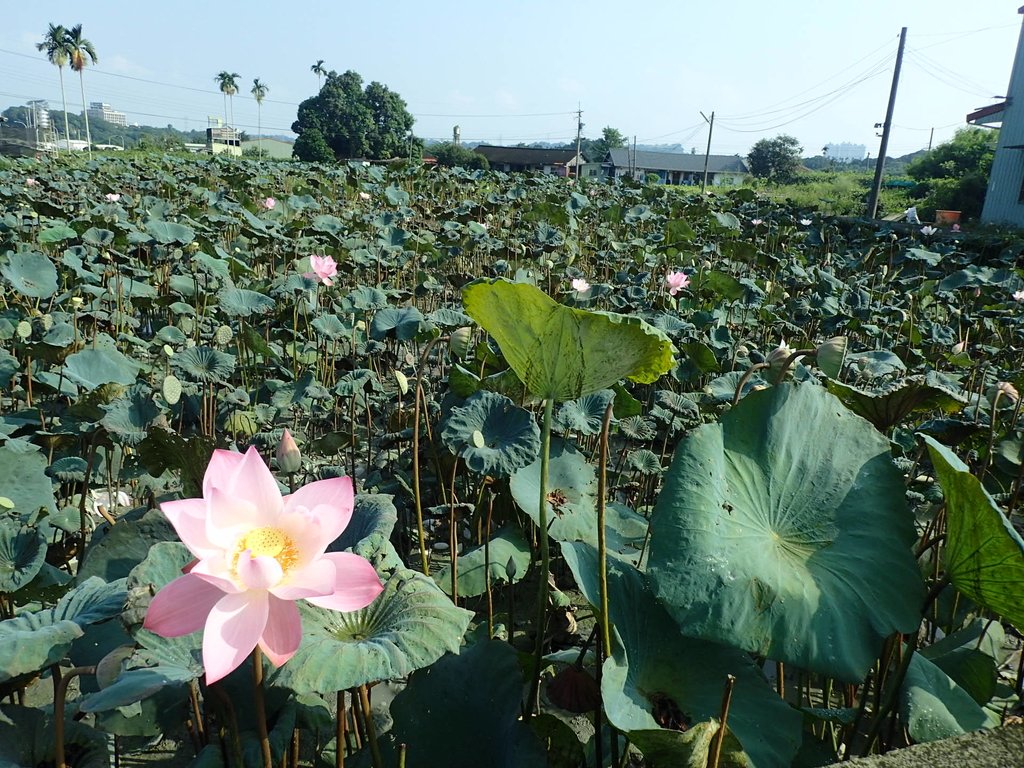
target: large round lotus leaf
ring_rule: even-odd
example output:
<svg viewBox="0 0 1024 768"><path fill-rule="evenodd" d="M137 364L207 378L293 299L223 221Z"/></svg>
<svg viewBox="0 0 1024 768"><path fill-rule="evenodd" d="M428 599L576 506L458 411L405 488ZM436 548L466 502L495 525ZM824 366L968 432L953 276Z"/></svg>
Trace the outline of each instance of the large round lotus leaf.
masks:
<svg viewBox="0 0 1024 768"><path fill-rule="evenodd" d="M911 658L901 690L900 701L900 716L914 742L926 742L947 738L983 728L993 727L999 724L999 715L985 710L975 701L968 692L958 685L935 663L918 653Z"/></svg>
<svg viewBox="0 0 1024 768"><path fill-rule="evenodd" d="M377 340L385 340L389 335L401 340L410 340L417 336L421 329L429 327L429 323L425 319L421 312L415 307L387 307L380 310L374 315L370 328L370 338Z"/></svg>
<svg viewBox="0 0 1024 768"><path fill-rule="evenodd" d="M108 581L127 577L134 567L145 559L151 546L157 542L177 540L177 536L172 526L159 510L149 510L140 519L122 519L101 537L96 533L79 566L78 574L79 580L92 576L97 576Z"/></svg>
<svg viewBox="0 0 1024 768"><path fill-rule="evenodd" d="M483 475L506 477L536 460L540 450L540 430L533 415L506 397L489 391L478 391L466 400L463 406L453 407L441 433L442 440L452 453L461 456L470 470Z"/></svg>
<svg viewBox="0 0 1024 768"><path fill-rule="evenodd" d="M230 317L248 317L254 314L263 315L271 313L276 305L274 299L261 293L251 290L232 287L225 287L218 293L218 302L221 309Z"/></svg>
<svg viewBox="0 0 1024 768"><path fill-rule="evenodd" d="M66 656L74 640L83 634L82 628L75 621L63 620L54 623L48 611L41 615L28 613L0 622L0 684L23 675L39 672L59 661Z"/></svg>
<svg viewBox="0 0 1024 768"><path fill-rule="evenodd" d="M108 405L100 405L105 414L100 424L120 442L132 446L136 445L146 438L148 425L160 415L160 409L144 389L134 387Z"/></svg>
<svg viewBox="0 0 1024 768"><path fill-rule="evenodd" d="M206 346L196 346L175 354L171 361L172 365L183 373L190 379L201 382L214 383L226 383L235 369L235 356Z"/></svg>
<svg viewBox="0 0 1024 768"><path fill-rule="evenodd" d="M389 539L398 519L398 513L391 496L384 494L358 494L355 498L352 518L340 537L330 544L327 551L349 551L365 558L381 570L394 549Z"/></svg>
<svg viewBox="0 0 1024 768"><path fill-rule="evenodd" d="M736 648L684 636L662 605L657 602L642 573L627 564L613 559L608 562L609 617L615 629L614 653L606 660L602 672L602 696L609 721L629 736L651 762L668 765L707 765L708 737L716 731L726 677L732 674L736 679L728 723L730 739L725 742L730 755L723 754L723 765L789 766L801 742L801 715L775 693L750 655ZM583 543L562 543L562 553L585 597L595 608L599 607L598 562L596 549Z"/></svg>
<svg viewBox="0 0 1024 768"><path fill-rule="evenodd" d="M597 469L572 445L556 438L551 444L547 490L547 509L548 533L555 541L585 541L597 546ZM648 520L622 504L607 502L606 507L606 536L609 553L635 562L639 557L648 528ZM539 525L540 458L517 472L510 478L510 489L516 504Z"/></svg>
<svg viewBox="0 0 1024 768"><path fill-rule="evenodd" d="M539 397L568 400L609 387L625 377L641 383L651 383L673 367L675 350L669 338L639 318L570 308L556 302L534 286L496 279L475 281L463 288L463 301L467 313L495 338L510 366L533 394Z"/></svg>
<svg viewBox="0 0 1024 768"><path fill-rule="evenodd" d="M67 378L89 391L105 384L113 383L128 385L134 383L140 366L116 349L107 347L86 348L66 357L64 372Z"/></svg>
<svg viewBox="0 0 1024 768"><path fill-rule="evenodd" d="M957 589L972 600L1001 615L1019 630L1024 630L1024 541L980 482L954 453L931 437L925 437L936 475L944 493L947 522L947 535L944 556L945 572Z"/></svg>
<svg viewBox="0 0 1024 768"><path fill-rule="evenodd" d="M460 654L447 656L412 675L407 686L391 703L391 712L394 722L391 733L395 742L408 744L406 764L409 768L479 768L483 766L498 768L529 768L547 765L544 746L521 717L523 677L515 649L500 640L480 641L462 650Z"/></svg>
<svg viewBox="0 0 1024 768"><path fill-rule="evenodd" d="M47 546L46 536L37 528L23 526L12 518L0 518L0 593L12 593L32 581L45 561Z"/></svg>
<svg viewBox="0 0 1024 768"><path fill-rule="evenodd" d="M7 768L27 768L55 765L54 720L52 712L47 710L5 703L0 706L0 766ZM109 768L110 763L108 744L108 735L68 717L65 723L65 753L72 768Z"/></svg>
<svg viewBox="0 0 1024 768"><path fill-rule="evenodd" d="M28 519L41 509L53 514L57 513L51 479L46 475L47 463L43 454L37 451L22 452L14 449L8 443L0 446L0 495L7 497L14 503L14 512L24 519Z"/></svg>
<svg viewBox="0 0 1024 768"><path fill-rule="evenodd" d="M301 693L318 693L324 695L374 682L402 677L431 664L447 652L456 653L473 614L455 606L429 578L409 570L398 570L387 582L383 593L368 607L354 612L329 611L302 601L303 638L301 646L293 658L274 673L274 683Z"/></svg>
<svg viewBox="0 0 1024 768"><path fill-rule="evenodd" d="M652 517L649 570L657 593L686 634L725 643L847 681L861 680L881 649L883 638L894 632L913 632L919 625L924 586L911 550L915 535L901 475L893 465L886 439L821 387L809 384L779 386L747 396L718 423L698 428L678 446Z"/></svg>
<svg viewBox="0 0 1024 768"><path fill-rule="evenodd" d="M175 244L185 245L191 242L195 237L195 232L189 227L173 222L169 222L157 219L146 222L145 231L160 244Z"/></svg>
<svg viewBox="0 0 1024 768"><path fill-rule="evenodd" d="M56 292L58 287L58 276L55 266L46 255L35 252L23 252L10 255L5 263L0 267L0 271L18 293L30 298L48 298Z"/></svg>
<svg viewBox="0 0 1024 768"><path fill-rule="evenodd" d="M577 432L583 435L592 435L597 434L601 431L606 410L615 398L615 392L610 389L605 389L581 397L563 404L555 417L555 425L561 432Z"/></svg>
<svg viewBox="0 0 1024 768"><path fill-rule="evenodd" d="M827 388L855 413L871 421L881 432L886 433L912 413L919 411L941 410L947 413L957 413L967 404L967 398L935 373L931 372L922 377L908 377L887 385L876 391L867 391L832 380L827 381Z"/></svg>
<svg viewBox="0 0 1024 768"><path fill-rule="evenodd" d="M524 577L531 562L531 550L521 531L515 528L505 528L493 535L487 545L478 547L457 558L457 578L459 597L474 597L486 593L488 578L492 586L510 582L509 562L512 561L511 582L516 582ZM450 563L432 574L433 579L446 594L451 594L451 568Z"/></svg>

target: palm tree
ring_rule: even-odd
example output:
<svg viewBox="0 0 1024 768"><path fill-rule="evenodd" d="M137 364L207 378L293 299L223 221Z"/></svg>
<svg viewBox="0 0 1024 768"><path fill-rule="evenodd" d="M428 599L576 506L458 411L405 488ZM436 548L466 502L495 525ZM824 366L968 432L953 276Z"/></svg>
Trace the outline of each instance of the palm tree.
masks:
<svg viewBox="0 0 1024 768"><path fill-rule="evenodd" d="M57 66L59 75L64 114L65 134L65 139L69 141L69 131L67 105L62 73L64 66L69 62L69 52L67 44L67 31L62 25L55 25L51 23L42 41L36 45L38 51L45 52L50 63Z"/></svg>
<svg viewBox="0 0 1024 768"><path fill-rule="evenodd" d="M99 61L93 44L82 36L82 24L77 24L66 33L66 42L72 70L78 72L80 79L80 84L87 139L87 147L90 159L92 158L91 143L91 137L86 99L84 91L84 70L91 59L93 65Z"/></svg>
<svg viewBox="0 0 1024 768"><path fill-rule="evenodd" d="M321 86L321 77L328 75L327 70L323 68L324 60L320 58L310 69L318 78L318 91Z"/></svg>
<svg viewBox="0 0 1024 768"><path fill-rule="evenodd" d="M241 76L237 73L230 73L226 71L222 71L216 75L214 79L218 82L220 91L225 95L225 121L230 126L233 122L233 101L231 97L238 92L238 78ZM231 120L228 119L228 102L231 101Z"/></svg>
<svg viewBox="0 0 1024 768"><path fill-rule="evenodd" d="M259 155L262 159L262 143L261 120L261 109L263 100L269 91L269 87L265 84L261 82L259 78L254 78L251 93L257 103L258 111L258 147Z"/></svg>

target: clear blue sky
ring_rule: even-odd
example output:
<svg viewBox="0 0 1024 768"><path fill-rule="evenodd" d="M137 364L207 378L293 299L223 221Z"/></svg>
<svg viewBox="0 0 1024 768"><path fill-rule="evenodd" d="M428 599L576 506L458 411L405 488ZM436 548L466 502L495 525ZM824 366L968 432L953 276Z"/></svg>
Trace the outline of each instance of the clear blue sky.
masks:
<svg viewBox="0 0 1024 768"><path fill-rule="evenodd" d="M234 100L235 123L255 134L256 105L248 93L255 76L271 87L263 109L264 134L287 133L299 102L315 93L318 81L309 66L322 57L328 69L353 70L400 93L416 118L416 135L446 138L459 123L463 138L500 143L567 140L575 136L575 109L583 108L584 134L594 137L608 124L645 143L681 143L703 150L708 133L700 112L717 112L712 153L744 154L757 139L789 132L802 142L806 155L819 154L823 145L845 141L866 144L873 157L879 147L873 123L883 122L900 26L910 28L889 153L897 156L926 146L933 126L936 142L949 138L970 111L1005 93L1021 23L1018 0L817 0L620 1L534 0L480 2L390 0L386 2L152 2L105 0L90 2L6 2L0 32L0 108L41 97L60 107L57 73L34 48L51 22L70 26L79 22L99 53L99 64L85 72L86 100L107 102L128 114L129 122L204 129L207 116L223 116L223 103L212 77L221 69L241 73L242 92ZM69 110L81 109L78 79L65 73Z"/></svg>

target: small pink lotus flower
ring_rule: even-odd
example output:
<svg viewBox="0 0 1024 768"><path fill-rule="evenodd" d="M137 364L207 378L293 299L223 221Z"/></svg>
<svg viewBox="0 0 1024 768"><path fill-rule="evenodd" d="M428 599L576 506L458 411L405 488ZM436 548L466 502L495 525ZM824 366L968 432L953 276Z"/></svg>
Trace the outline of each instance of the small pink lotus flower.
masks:
<svg viewBox="0 0 1024 768"><path fill-rule="evenodd" d="M590 290L591 284L583 278L576 278L571 281L572 289L581 294Z"/></svg>
<svg viewBox="0 0 1024 768"><path fill-rule="evenodd" d="M286 428L276 450L275 455L279 469L286 473L293 474L297 472L301 469L301 453L293 437L287 428Z"/></svg>
<svg viewBox="0 0 1024 768"><path fill-rule="evenodd" d="M267 197L262 201L262 205L264 209L269 211L274 209L276 207L277 203L276 199L272 197Z"/></svg>
<svg viewBox="0 0 1024 768"><path fill-rule="evenodd" d="M121 195L117 193L107 193L105 196L106 201L110 203L116 203L121 199Z"/></svg>
<svg viewBox="0 0 1024 768"><path fill-rule="evenodd" d="M371 199L371 195L368 193L364 191L360 191L358 194L359 198L364 201L367 201Z"/></svg>
<svg viewBox="0 0 1024 768"><path fill-rule="evenodd" d="M30 187L37 186L39 182L35 178L31 177L27 177L25 180L25 186Z"/></svg>
<svg viewBox="0 0 1024 768"><path fill-rule="evenodd" d="M809 226L812 224L812 220L807 218L802 218L799 223L803 226Z"/></svg>
<svg viewBox="0 0 1024 768"><path fill-rule="evenodd" d="M329 256L323 256L311 255L310 262L311 272L305 273L305 277L317 278L324 284L328 286L333 285L333 279L337 273L337 265L334 259Z"/></svg>
<svg viewBox="0 0 1024 768"><path fill-rule="evenodd" d="M665 279L665 283L671 296L675 296L679 291L688 287L690 283L690 279L688 275L680 271L668 273Z"/></svg>
<svg viewBox="0 0 1024 768"><path fill-rule="evenodd" d="M763 220L759 218L755 218L750 221L750 224L755 227L761 225L763 222Z"/></svg>
<svg viewBox="0 0 1024 768"><path fill-rule="evenodd" d="M967 341L963 340L954 345L951 350L954 355L958 355L964 353L967 348Z"/></svg>
<svg viewBox="0 0 1024 768"><path fill-rule="evenodd" d="M951 227L951 231L954 232L960 232L961 228L959 223L954 223Z"/></svg>
<svg viewBox="0 0 1024 768"><path fill-rule="evenodd" d="M1012 294L1013 299L1018 302L1024 302L1024 290L1018 290Z"/></svg>
<svg viewBox="0 0 1024 768"><path fill-rule="evenodd" d="M926 237L930 237L934 235L938 232L938 228L928 225L924 225L920 230L921 234Z"/></svg>
<svg viewBox="0 0 1024 768"><path fill-rule="evenodd" d="M295 655L302 637L301 620L295 601L301 599L330 610L353 611L369 605L383 589L372 564L356 554L324 551L341 534L351 519L354 505L352 482L347 476L307 484L292 495L282 497L274 477L254 447L244 454L215 450L203 479L203 498L164 502L160 508L197 560L184 575L170 582L155 595L147 611L143 627L163 637L180 637L203 629L203 658L207 684L218 681L239 666L258 645L274 665L279 666Z"/></svg>

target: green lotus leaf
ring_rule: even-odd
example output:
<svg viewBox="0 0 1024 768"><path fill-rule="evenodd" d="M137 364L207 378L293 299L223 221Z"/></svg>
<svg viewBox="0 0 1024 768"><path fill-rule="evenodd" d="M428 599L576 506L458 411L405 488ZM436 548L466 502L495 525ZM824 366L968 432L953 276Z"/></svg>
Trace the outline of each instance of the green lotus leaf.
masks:
<svg viewBox="0 0 1024 768"><path fill-rule="evenodd" d="M515 649L500 640L486 640L467 647L457 656L447 656L412 675L407 686L391 703L393 721L391 742L409 744L406 762L407 768L432 768L443 765L447 768L539 768L547 765L544 746L521 717L522 673Z"/></svg>
<svg viewBox="0 0 1024 768"><path fill-rule="evenodd" d="M82 387L87 391L91 391L105 384L114 383L124 385L129 385L134 383L141 366L113 347L97 347L84 349L68 356L65 361L64 373L67 378Z"/></svg>
<svg viewBox="0 0 1024 768"><path fill-rule="evenodd" d="M218 294L218 303L221 309L230 317L249 317L253 315L266 315L272 313L275 307L275 300L270 297L252 290L230 287L223 287Z"/></svg>
<svg viewBox="0 0 1024 768"><path fill-rule="evenodd" d="M13 519L4 516L0 521L0 593L12 593L30 583L42 567L45 561L47 546L47 539L45 534L37 528L25 526Z"/></svg>
<svg viewBox="0 0 1024 768"><path fill-rule="evenodd" d="M649 571L657 594L686 634L725 643L847 681L861 681L890 633L916 631L925 588L911 550L916 537L901 475L891 461L888 442L866 422L848 411L819 385L781 385L748 395L717 424L701 426L679 444L652 516Z"/></svg>
<svg viewBox="0 0 1024 768"><path fill-rule="evenodd" d="M587 462L581 453L571 445L560 440L552 440L547 488L547 507L548 533L555 541L583 541L597 545L597 483L596 468ZM609 501L606 505L606 537L609 554L637 561L647 534L648 520L622 504ZM534 522L539 524L540 458L517 472L510 479L510 489L515 502Z"/></svg>
<svg viewBox="0 0 1024 768"><path fill-rule="evenodd" d="M496 532L490 539L488 544L469 551L457 558L457 570L458 593L460 597L474 597L486 593L488 580L492 586L505 583L515 583L524 577L531 563L531 551L521 531L516 528L506 527ZM451 565L447 564L432 574L433 579L446 594L451 595ZM508 564L511 560L514 570L510 581Z"/></svg>
<svg viewBox="0 0 1024 768"><path fill-rule="evenodd" d="M830 379L827 383L828 390L854 412L870 421L879 431L886 433L914 412L940 410L947 414L959 412L967 403L966 397L960 392L953 389L933 372L923 376L911 376L889 384L876 391L867 391Z"/></svg>
<svg viewBox="0 0 1024 768"><path fill-rule="evenodd" d="M33 708L11 704L0 704L0 765L4 768L32 768L55 765L54 720L52 712L39 708ZM72 768L109 768L108 735L72 719L69 712L65 725L65 753Z"/></svg>
<svg viewBox="0 0 1024 768"><path fill-rule="evenodd" d="M43 254L35 252L12 253L0 268L0 273L8 280L15 291L28 298L49 298L58 290L58 276L56 268L51 260Z"/></svg>
<svg viewBox="0 0 1024 768"><path fill-rule="evenodd" d="M421 329L426 329L430 325L419 310L415 307L387 307L376 312L370 326L370 338L377 340L384 340L390 335L402 341L413 339L420 333Z"/></svg>
<svg viewBox="0 0 1024 768"><path fill-rule="evenodd" d="M852 368L869 377L878 378L895 374L906 374L906 366L901 358L889 350L872 350L864 352L847 354L847 360Z"/></svg>
<svg viewBox="0 0 1024 768"><path fill-rule="evenodd" d="M38 241L42 244L51 245L73 239L77 238L78 234L75 230L63 223L60 223L43 229L39 232Z"/></svg>
<svg viewBox="0 0 1024 768"><path fill-rule="evenodd" d="M636 317L593 312L567 307L556 302L534 286L496 279L475 281L463 288L463 302L467 313L496 339L509 365L535 396L564 401L607 388L623 378L650 384L673 367L675 349L667 336Z"/></svg>
<svg viewBox="0 0 1024 768"><path fill-rule="evenodd" d="M134 387L110 404L100 406L106 414L99 423L122 443L133 446L137 445L146 438L148 426L160 415L160 409L144 389Z"/></svg>
<svg viewBox="0 0 1024 768"><path fill-rule="evenodd" d="M398 513L393 501L393 497L385 494L358 494L355 498L352 518L340 537L328 547L328 551L350 551L369 560L380 569L390 557L393 551L390 538L398 519Z"/></svg>
<svg viewBox="0 0 1024 768"><path fill-rule="evenodd" d="M172 541L177 539L174 529L159 510L148 510L138 519L122 519L100 538L98 533L94 536L94 540L87 549L84 559L80 564L78 573L79 581L95 575L108 582L127 577L133 568L145 559L151 546L159 541Z"/></svg>
<svg viewBox="0 0 1024 768"><path fill-rule="evenodd" d="M109 248L114 242L116 236L114 232L110 230L95 227L91 227L82 234L82 242L99 248Z"/></svg>
<svg viewBox="0 0 1024 768"><path fill-rule="evenodd" d="M639 449L628 454L627 461L628 465L643 475L660 475L664 470L661 461L661 456L648 449Z"/></svg>
<svg viewBox="0 0 1024 768"><path fill-rule="evenodd" d="M577 432L582 435L591 435L598 434L601 430L606 409L613 401L616 393L610 388L585 395L562 404L555 416L555 427L562 432Z"/></svg>
<svg viewBox="0 0 1024 768"><path fill-rule="evenodd" d="M609 618L615 629L614 652L605 662L602 673L602 696L609 721L625 733L644 753L646 758L673 765L707 765L708 734L715 734L727 674L737 677L728 722L728 732L733 738L728 765L789 766L801 742L801 715L778 697L750 656L739 649L682 635L664 607L657 602L642 573L621 561L608 561ZM596 608L600 607L597 551L583 543L562 543L561 550L584 596ZM675 731L672 726L687 726L696 733Z"/></svg>
<svg viewBox="0 0 1024 768"><path fill-rule="evenodd" d="M206 346L196 346L175 354L171 361L172 365L187 377L196 381L211 383L226 383L235 369L235 356Z"/></svg>
<svg viewBox="0 0 1024 768"><path fill-rule="evenodd" d="M938 480L944 494L947 520L947 536L944 557L945 572L957 589L972 600L1001 615L1018 630L1024 630L1024 541L980 482L954 453L929 436L924 436Z"/></svg>
<svg viewBox="0 0 1024 768"><path fill-rule="evenodd" d="M446 653L458 651L472 614L455 606L428 577L403 568L387 579L383 593L368 607L355 612L339 612L322 609L303 601L299 604L303 619L303 641L295 656L272 675L273 683L301 693L318 693L324 695L374 682L402 677L431 664Z"/></svg>
<svg viewBox="0 0 1024 768"><path fill-rule="evenodd" d="M28 452L16 451L8 442L0 447L0 494L8 498L13 502L15 511L24 519L32 518L40 510L44 510L51 514L56 514L57 508L54 500L53 485L47 474L47 462L43 454L34 449Z"/></svg>
<svg viewBox="0 0 1024 768"><path fill-rule="evenodd" d="M387 301L387 294L379 288L364 286L359 286L345 297L345 301L354 310L365 311L384 308L388 306Z"/></svg>
<svg viewBox="0 0 1024 768"><path fill-rule="evenodd" d="M79 704L79 709L84 712L94 713L101 712L129 705L146 699L168 687L182 685L195 678L191 670L166 665L150 668L123 671L112 684L96 692L87 695Z"/></svg>
<svg viewBox="0 0 1024 768"><path fill-rule="evenodd" d="M17 375L21 367L17 358L12 355L5 349L0 349L0 388L9 388L12 382Z"/></svg>
<svg viewBox="0 0 1024 768"><path fill-rule="evenodd" d="M505 478L536 460L540 450L540 430L533 415L506 397L492 392L481 390L469 397L463 405L452 408L441 433L441 439L451 452L462 457L469 469L482 475Z"/></svg>
<svg viewBox="0 0 1024 768"><path fill-rule="evenodd" d="M348 338L352 332L352 327L344 323L337 315L329 314L318 316L310 325L319 333L329 339L334 340Z"/></svg>
<svg viewBox="0 0 1024 768"><path fill-rule="evenodd" d="M184 225L157 219L145 223L145 230L156 242L166 245L173 244L186 245L195 239L195 231Z"/></svg>
<svg viewBox="0 0 1024 768"><path fill-rule="evenodd" d="M72 620L61 620L54 623L50 612L44 611L42 615L30 613L21 614L14 618L0 622L0 692L9 693L1 685L20 676L37 673L59 661L67 655L74 640L83 635L83 629Z"/></svg>
<svg viewBox="0 0 1024 768"><path fill-rule="evenodd" d="M983 728L993 727L999 724L999 717L994 713L988 712L975 701L968 692L955 683L942 669L919 653L915 653L910 661L900 694L900 716L912 739L917 742L926 742L947 738Z"/></svg>

